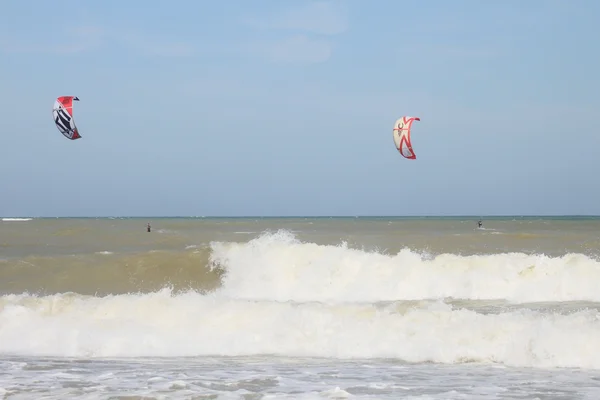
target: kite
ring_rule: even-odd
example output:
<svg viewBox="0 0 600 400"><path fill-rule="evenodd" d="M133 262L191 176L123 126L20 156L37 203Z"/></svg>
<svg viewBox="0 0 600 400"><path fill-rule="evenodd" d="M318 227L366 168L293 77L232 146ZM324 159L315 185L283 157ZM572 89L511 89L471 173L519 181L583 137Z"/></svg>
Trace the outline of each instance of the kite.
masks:
<svg viewBox="0 0 600 400"><path fill-rule="evenodd" d="M81 138L75 123L73 115L73 101L79 101L78 97L70 96L61 96L56 99L53 108L53 119L59 131L67 138L71 140L75 140Z"/></svg>
<svg viewBox="0 0 600 400"><path fill-rule="evenodd" d="M396 147L400 154L404 157L408 159L416 159L416 156L412 148L411 139L411 129L413 121L420 121L420 118L416 117L404 116L396 120L393 131L393 139Z"/></svg>

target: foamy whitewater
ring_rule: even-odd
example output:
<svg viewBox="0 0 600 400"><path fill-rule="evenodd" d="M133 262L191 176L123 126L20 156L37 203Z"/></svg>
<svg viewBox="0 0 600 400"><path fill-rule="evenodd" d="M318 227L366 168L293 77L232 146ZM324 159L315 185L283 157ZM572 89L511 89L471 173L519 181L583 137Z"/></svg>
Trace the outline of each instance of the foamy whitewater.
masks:
<svg viewBox="0 0 600 400"><path fill-rule="evenodd" d="M146 219L18 219L6 217L0 224L0 398L13 399L277 399L324 399L355 398L384 399L600 399L600 391L600 237L600 220L589 218L487 218L481 230L468 218L426 219L374 218L220 219L185 218L152 220L153 232L145 232Z"/></svg>

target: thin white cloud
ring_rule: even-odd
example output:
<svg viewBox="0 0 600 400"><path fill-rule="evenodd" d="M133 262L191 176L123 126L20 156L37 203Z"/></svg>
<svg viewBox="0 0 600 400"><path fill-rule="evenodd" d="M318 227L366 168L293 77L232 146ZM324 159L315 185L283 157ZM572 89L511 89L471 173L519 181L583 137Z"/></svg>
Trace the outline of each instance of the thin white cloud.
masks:
<svg viewBox="0 0 600 400"><path fill-rule="evenodd" d="M10 38L0 37L0 51L11 53L34 53L65 54L83 52L98 46L102 44L105 33L103 29L93 26L84 26L66 29L62 35L56 36L49 40L45 38L39 40L28 41L18 38L12 37Z"/></svg>
<svg viewBox="0 0 600 400"><path fill-rule="evenodd" d="M110 43L120 44L136 50L146 55L171 57L178 56L187 56L192 54L194 50L190 44L181 42L169 41L159 37L153 37L140 33L129 33L105 29L95 26L81 26L67 29L57 35L53 35L50 39L42 38L30 40L17 39L0 36L0 51L10 53L32 53L65 54L89 51Z"/></svg>
<svg viewBox="0 0 600 400"><path fill-rule="evenodd" d="M253 50L273 62L280 63L318 63L326 61L331 56L332 50L332 46L329 42L319 39L311 39L305 35L295 35L284 39L271 42L263 42L250 46Z"/></svg>
<svg viewBox="0 0 600 400"><path fill-rule="evenodd" d="M175 57L189 56L194 53L194 49L192 45L184 42L170 41L157 37L153 37L136 33L130 34L120 34L118 40L122 43L137 50L146 55L154 56Z"/></svg>
<svg viewBox="0 0 600 400"><path fill-rule="evenodd" d="M345 11L336 3L329 1L320 1L303 3L300 7L291 8L281 12L277 12L261 17L248 19L248 23L255 28L264 29L289 30L298 30L316 34L329 35L336 35L345 32L348 28L348 24Z"/></svg>
<svg viewBox="0 0 600 400"><path fill-rule="evenodd" d="M333 44L332 39L326 40L319 36L325 35L330 36L338 35L348 30L348 22L346 13L340 3L332 1L314 1L312 2L303 2L301 6L296 6L263 15L259 17L255 16L246 20L249 26L259 30L266 30L275 32L276 38L266 39L252 44L248 47L253 53L277 63L319 63L327 61L332 56ZM289 36L281 36L281 31L290 31Z"/></svg>
<svg viewBox="0 0 600 400"><path fill-rule="evenodd" d="M411 54L416 57L422 56L433 57L437 59L444 59L453 58L458 59L475 58L480 59L491 58L495 58L503 55L506 52L497 45L490 45L486 47L471 45L463 45L455 43L439 44L424 43L422 44L413 44L403 47L403 51L407 54Z"/></svg>

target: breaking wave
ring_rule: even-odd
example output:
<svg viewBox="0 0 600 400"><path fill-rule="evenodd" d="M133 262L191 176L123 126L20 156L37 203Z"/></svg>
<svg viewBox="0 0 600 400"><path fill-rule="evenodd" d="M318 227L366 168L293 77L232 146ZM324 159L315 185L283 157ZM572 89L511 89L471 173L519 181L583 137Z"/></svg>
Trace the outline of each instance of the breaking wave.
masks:
<svg viewBox="0 0 600 400"><path fill-rule="evenodd" d="M514 253L467 256L444 254L433 257L406 249L394 255L352 248L346 245L330 246L299 242L293 234L284 231L265 234L246 243L213 242L208 247L190 248L180 253L153 252L140 255L96 254L87 258L34 259L5 261L0 266L0 281L25 282L25 277L43 274L27 287L0 296L0 354L84 357L193 356L216 355L234 356L267 354L272 355L347 358L395 358L410 362L435 362L442 363L485 362L519 366L600 368L600 359L594 356L600 349L600 314L595 306L576 308L568 312L555 309L564 301L600 302L596 283L600 277L600 263L584 255L570 254L555 258ZM502 304L492 313L454 304L449 298L473 300L502 300ZM552 302L555 306L541 309L507 307L507 303ZM96 297L91 292L100 285L115 292ZM122 282L145 282L142 290L125 292L134 286ZM31 293L38 286L47 292ZM86 265L93 259L98 265Z"/></svg>

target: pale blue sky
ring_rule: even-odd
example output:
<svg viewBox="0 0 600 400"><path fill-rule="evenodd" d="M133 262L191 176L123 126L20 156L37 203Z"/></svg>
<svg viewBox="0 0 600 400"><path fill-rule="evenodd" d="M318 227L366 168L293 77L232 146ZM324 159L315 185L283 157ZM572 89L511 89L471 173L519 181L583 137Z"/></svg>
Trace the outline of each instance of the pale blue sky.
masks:
<svg viewBox="0 0 600 400"><path fill-rule="evenodd" d="M600 2L596 0L517 0L309 1L255 0L142 2L138 1L41 1L3 0L0 15L0 83L1 103L0 212L1 216L220 215L321 215L600 214L599 145ZM56 96L77 95L75 117L83 139L66 140L52 122L51 109ZM403 115L419 116L411 135L417 160L403 159L393 146L392 129L395 119Z"/></svg>

